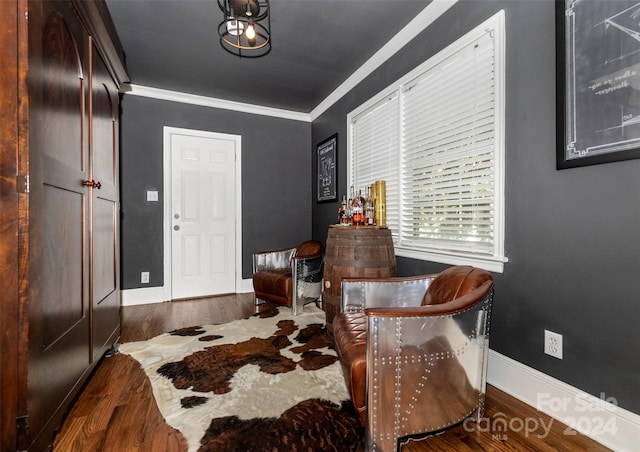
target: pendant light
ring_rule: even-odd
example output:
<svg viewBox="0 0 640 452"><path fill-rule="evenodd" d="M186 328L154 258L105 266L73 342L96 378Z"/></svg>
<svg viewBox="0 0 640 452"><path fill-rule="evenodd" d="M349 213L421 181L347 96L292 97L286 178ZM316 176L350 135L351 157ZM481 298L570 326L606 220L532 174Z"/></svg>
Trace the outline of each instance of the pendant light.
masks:
<svg viewBox="0 0 640 452"><path fill-rule="evenodd" d="M271 48L270 25L270 9L269 0L218 0L218 4L224 15L223 20L219 25L218 30L221 45L228 52L241 57L254 58L263 56L270 52Z"/></svg>

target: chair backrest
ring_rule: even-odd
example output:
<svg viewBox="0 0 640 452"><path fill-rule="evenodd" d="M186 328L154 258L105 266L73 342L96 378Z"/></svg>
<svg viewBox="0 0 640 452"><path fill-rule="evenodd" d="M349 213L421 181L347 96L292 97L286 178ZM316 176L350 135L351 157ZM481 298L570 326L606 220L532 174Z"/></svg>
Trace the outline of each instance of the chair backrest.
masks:
<svg viewBox="0 0 640 452"><path fill-rule="evenodd" d="M297 246L293 256L292 257L302 258L305 257L314 257L320 255L324 252L324 248L321 242L314 240L310 240L301 243Z"/></svg>
<svg viewBox="0 0 640 452"><path fill-rule="evenodd" d="M484 270L470 266L453 266L440 273L430 284L421 303L423 306L441 304L454 300L470 292L479 287L484 283L493 279L490 273Z"/></svg>

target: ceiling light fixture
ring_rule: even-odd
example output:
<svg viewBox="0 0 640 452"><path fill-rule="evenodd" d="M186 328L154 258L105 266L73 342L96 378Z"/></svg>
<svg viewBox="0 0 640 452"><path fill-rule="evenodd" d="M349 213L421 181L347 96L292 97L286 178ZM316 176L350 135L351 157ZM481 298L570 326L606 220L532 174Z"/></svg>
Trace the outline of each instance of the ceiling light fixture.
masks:
<svg viewBox="0 0 640 452"><path fill-rule="evenodd" d="M226 51L241 57L253 58L263 56L270 52L271 48L270 25L270 13L269 0L218 0L218 4L224 15L223 21L219 25L218 30L221 45Z"/></svg>

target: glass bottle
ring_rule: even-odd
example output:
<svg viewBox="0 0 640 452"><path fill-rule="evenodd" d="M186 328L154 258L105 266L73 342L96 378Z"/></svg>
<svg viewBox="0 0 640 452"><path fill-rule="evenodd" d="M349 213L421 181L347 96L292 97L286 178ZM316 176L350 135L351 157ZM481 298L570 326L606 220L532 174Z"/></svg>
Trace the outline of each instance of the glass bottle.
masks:
<svg viewBox="0 0 640 452"><path fill-rule="evenodd" d="M341 204L338 210L338 224L343 225L350 225L351 221L348 215L348 209L347 204L346 195L343 195Z"/></svg>
<svg viewBox="0 0 640 452"><path fill-rule="evenodd" d="M365 223L372 226L375 225L375 209L373 196L371 192L369 187L367 187L365 202Z"/></svg>
<svg viewBox="0 0 640 452"><path fill-rule="evenodd" d="M349 224L353 225L353 200L355 197L354 187L353 184L350 188L350 195L347 202L347 212L348 220Z"/></svg>
<svg viewBox="0 0 640 452"><path fill-rule="evenodd" d="M364 199L361 194L361 190L359 188L356 195L352 201L352 224L357 225L364 225Z"/></svg>

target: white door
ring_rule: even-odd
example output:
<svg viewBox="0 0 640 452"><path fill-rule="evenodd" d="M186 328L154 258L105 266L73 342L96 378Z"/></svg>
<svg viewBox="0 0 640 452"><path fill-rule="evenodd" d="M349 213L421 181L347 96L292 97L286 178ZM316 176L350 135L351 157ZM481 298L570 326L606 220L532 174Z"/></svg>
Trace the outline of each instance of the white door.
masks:
<svg viewBox="0 0 640 452"><path fill-rule="evenodd" d="M195 131L186 131L183 133L172 133L170 140L171 168L171 232L171 299L179 299L235 292L236 242L235 158L238 142L235 137Z"/></svg>

